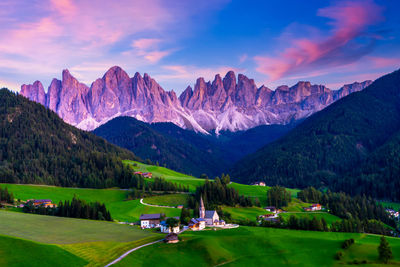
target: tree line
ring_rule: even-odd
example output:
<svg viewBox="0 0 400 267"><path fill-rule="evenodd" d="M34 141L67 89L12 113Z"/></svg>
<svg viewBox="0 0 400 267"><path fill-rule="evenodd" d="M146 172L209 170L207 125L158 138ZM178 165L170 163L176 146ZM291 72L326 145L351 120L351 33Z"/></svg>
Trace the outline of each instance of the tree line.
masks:
<svg viewBox="0 0 400 267"><path fill-rule="evenodd" d="M60 201L57 207L45 207L41 205L35 207L32 202L26 203L23 208L23 212L30 213L45 215L64 217L98 220L112 221L113 220L111 216L104 203L97 202L93 202L87 203L85 200L78 199L75 195L71 201L67 200L65 202Z"/></svg>

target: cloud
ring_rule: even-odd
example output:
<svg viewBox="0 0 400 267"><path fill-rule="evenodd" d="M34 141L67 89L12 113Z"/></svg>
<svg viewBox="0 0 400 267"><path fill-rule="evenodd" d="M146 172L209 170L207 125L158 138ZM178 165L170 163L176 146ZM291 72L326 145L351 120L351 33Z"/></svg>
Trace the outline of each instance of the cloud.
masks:
<svg viewBox="0 0 400 267"><path fill-rule="evenodd" d="M259 55L254 57L257 67L258 72L268 75L270 81L274 81L295 74L304 74L317 68L320 71L334 67L349 64L358 60L372 51L376 39L379 38L376 34L371 34L367 32L369 26L374 25L382 20L382 8L371 1L342 1L336 5L324 8L318 10L317 15L323 17L330 19L329 25L333 28L326 36L322 34L316 29L311 30L319 33L312 37L306 38L295 38L293 34L284 33L284 35L290 37L286 40L289 46L280 53L274 56Z"/></svg>
<svg viewBox="0 0 400 267"><path fill-rule="evenodd" d="M246 54L244 54L240 56L239 59L239 63L243 63L244 62L248 59L248 55Z"/></svg>
<svg viewBox="0 0 400 267"><path fill-rule="evenodd" d="M152 63L156 63L158 62L163 58L169 55L174 51L172 50L160 50L159 47L162 42L162 40L161 39L153 38L142 38L140 39L135 40L132 42L132 46L134 49L134 53L135 53L140 56L141 56L147 60Z"/></svg>

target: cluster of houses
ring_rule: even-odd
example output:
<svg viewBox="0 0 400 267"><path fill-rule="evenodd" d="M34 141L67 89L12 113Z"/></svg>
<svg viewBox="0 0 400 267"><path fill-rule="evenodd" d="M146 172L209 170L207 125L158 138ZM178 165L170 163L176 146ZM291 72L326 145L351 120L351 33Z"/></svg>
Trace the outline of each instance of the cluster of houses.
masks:
<svg viewBox="0 0 400 267"><path fill-rule="evenodd" d="M57 205L52 203L52 200L50 199L28 199L25 204L32 203L34 207L38 207L40 206L44 207L49 208L57 207ZM24 207L24 204L20 204L19 207Z"/></svg>
<svg viewBox="0 0 400 267"><path fill-rule="evenodd" d="M390 214L389 215L393 217L394 218L399 219L399 211L396 211L392 209L386 209L386 212Z"/></svg>
<svg viewBox="0 0 400 267"><path fill-rule="evenodd" d="M308 207L304 207L303 210L306 211L318 211L322 210L322 206L319 204L314 204Z"/></svg>
<svg viewBox="0 0 400 267"><path fill-rule="evenodd" d="M203 230L207 226L225 226L225 221L220 219L218 213L214 210L205 210L203 199L201 197L200 201L199 214L199 218L192 218L188 224L188 228L195 231L199 230ZM179 223L176 227L170 227L167 223L167 219L164 214L158 213L160 214L142 214L140 217L140 225L142 229L156 228L160 228L161 232L170 234L171 233L176 234L180 232L180 227ZM179 221L179 217L173 217L176 219Z"/></svg>
<svg viewBox="0 0 400 267"><path fill-rule="evenodd" d="M262 181L259 181L251 183L251 185L258 186L266 186L266 183Z"/></svg>
<svg viewBox="0 0 400 267"><path fill-rule="evenodd" d="M135 175L139 175L145 178L152 178L152 173L150 172L143 172L138 171L134 172Z"/></svg>

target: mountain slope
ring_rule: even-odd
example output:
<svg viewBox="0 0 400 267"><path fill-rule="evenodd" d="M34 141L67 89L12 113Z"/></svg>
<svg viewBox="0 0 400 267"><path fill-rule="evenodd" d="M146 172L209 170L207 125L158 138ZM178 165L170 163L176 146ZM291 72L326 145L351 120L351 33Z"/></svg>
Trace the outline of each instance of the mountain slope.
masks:
<svg viewBox="0 0 400 267"><path fill-rule="evenodd" d="M360 192L375 196L400 199L400 192L389 193L391 186L398 184L400 175L397 165L399 158L399 142L397 137L400 133L400 71L396 71L377 80L363 91L349 95L307 119L283 138L264 147L255 153L246 157L235 165L231 172L232 176L243 182L249 182L260 179L264 180L269 184L280 184L291 187L304 187L309 185L322 186L326 185L337 190L341 190L354 193ZM383 173L386 169L393 180L385 179Z"/></svg>
<svg viewBox="0 0 400 267"><path fill-rule="evenodd" d="M331 90L322 85L312 85L308 82L299 82L292 87L280 86L274 91L264 86L257 87L254 81L241 73L237 77L233 71L229 71L222 80L218 73L213 81L206 82L203 78L198 78L193 89L189 86L178 98L174 91L166 91L153 79L147 73L142 77L138 72L131 79L127 73L118 66L114 66L107 71L103 77L96 80L89 87L81 83L70 74L68 70L62 71L62 80L53 79L46 94L42 85L38 80L31 85L22 85L21 94L32 100L42 104L54 111L66 122L84 130L92 130L118 116L129 116L148 123L163 122L171 122L180 127L205 134L209 132L232 131L243 131L260 125L281 124L287 124L293 121L307 117L350 93L362 90L372 82L368 81L343 86L340 90Z"/></svg>
<svg viewBox="0 0 400 267"><path fill-rule="evenodd" d="M0 89L0 96L0 154L0 182L7 183L28 183L45 184L65 186L96 187L127 186L132 175L128 169L123 166L121 159L137 159L133 153L115 146L92 134L78 129L65 123L52 111L20 95L16 95L6 89Z"/></svg>
<svg viewBox="0 0 400 267"><path fill-rule="evenodd" d="M137 155L144 159L149 159L154 163L158 162L161 166L165 166L174 170L198 176L203 173L213 176L219 175L228 167L228 163L222 158L222 154L218 148L199 135L191 131L184 130L173 124L167 123L157 126L157 124L149 124L142 122L130 117L117 117L94 130L93 133L104 138L114 144L132 151ZM175 138L179 134L191 138ZM158 129L163 129L164 133L157 130Z"/></svg>

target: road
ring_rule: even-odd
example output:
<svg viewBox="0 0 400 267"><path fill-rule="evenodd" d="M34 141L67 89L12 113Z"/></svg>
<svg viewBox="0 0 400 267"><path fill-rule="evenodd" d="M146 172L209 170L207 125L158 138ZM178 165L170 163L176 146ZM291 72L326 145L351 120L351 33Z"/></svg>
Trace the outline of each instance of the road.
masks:
<svg viewBox="0 0 400 267"><path fill-rule="evenodd" d="M177 208L173 206L166 206L158 205L148 204L143 202L143 198L141 198L140 201L141 204L148 206L156 207L167 208Z"/></svg>
<svg viewBox="0 0 400 267"><path fill-rule="evenodd" d="M120 261L128 255L134 251L138 250L139 249L147 246L152 245L156 243L160 242L164 239L160 239L162 240L159 240L142 245L132 249L128 251L110 263L104 266L107 267L108 267Z"/></svg>

